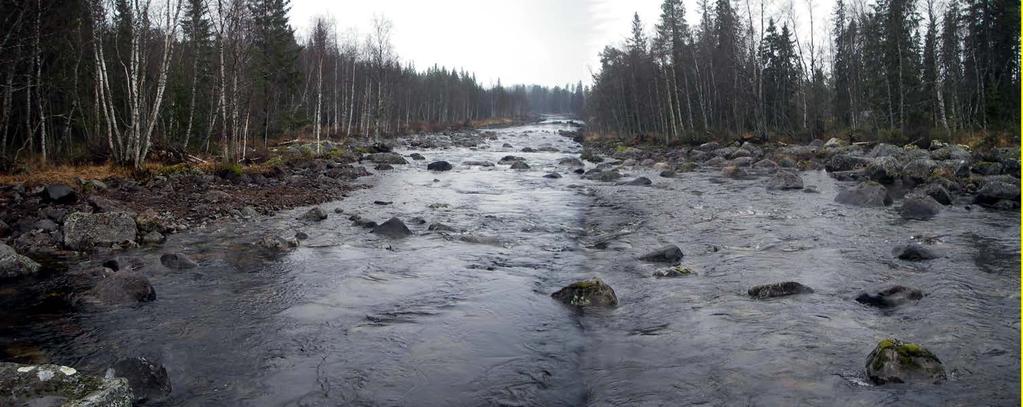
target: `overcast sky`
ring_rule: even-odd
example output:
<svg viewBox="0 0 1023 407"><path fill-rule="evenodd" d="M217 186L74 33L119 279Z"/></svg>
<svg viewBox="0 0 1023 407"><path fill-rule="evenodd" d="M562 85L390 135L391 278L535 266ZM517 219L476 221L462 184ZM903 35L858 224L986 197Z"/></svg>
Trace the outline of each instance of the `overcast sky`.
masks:
<svg viewBox="0 0 1023 407"><path fill-rule="evenodd" d="M292 0L291 20L302 37L315 15L328 15L334 18L342 35L353 29L361 35L368 33L375 15L384 16L393 22L392 39L396 52L403 61L413 61L419 69L435 64L473 71L484 84L494 84L499 77L503 85L520 84L562 85L579 81L590 83L591 72L599 69L598 53L605 45L621 43L628 36L633 12L637 12L650 31L659 17L660 0L322 0ZM825 30L834 0L812 0L815 4L816 31ZM769 0L768 15L777 15L793 1L802 16L807 8L807 0ZM688 21L691 25L700 19L696 0L685 0ZM796 23L808 26L804 17L799 16ZM801 32L809 32L808 28L799 27ZM760 1L754 0L757 9Z"/></svg>

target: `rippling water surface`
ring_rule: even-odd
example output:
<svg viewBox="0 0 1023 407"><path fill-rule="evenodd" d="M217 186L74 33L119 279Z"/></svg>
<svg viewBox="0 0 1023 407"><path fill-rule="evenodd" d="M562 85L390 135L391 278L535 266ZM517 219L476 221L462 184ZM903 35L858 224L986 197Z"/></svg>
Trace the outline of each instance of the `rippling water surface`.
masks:
<svg viewBox="0 0 1023 407"><path fill-rule="evenodd" d="M51 361L97 370L126 355L148 355L166 365L175 390L161 405L331 406L336 405L936 405L1019 404L1019 214L954 205L929 222L904 221L891 209L864 209L835 204L833 198L842 185L821 172L802 172L805 183L816 186L820 193L765 191L762 179L724 180L714 172L694 172L670 180L636 167L625 172L652 178L653 186L623 186L582 180L556 161L579 153L581 147L556 133L566 125L545 123L498 130L489 147L417 151L428 158L363 180L376 186L323 206L331 217L313 225L293 220L302 210L283 212L271 219L173 236L164 247L125 253L142 259L159 296L155 302L102 312L38 316L1 340L6 343L33 343ZM862 372L866 355L887 335L924 344L942 360L952 379L942 385L869 386ZM622 305L612 310L578 312L556 303L548 294L573 281L596 275L615 288ZM927 295L917 303L886 312L853 301L861 291L892 284L918 287ZM665 280L651 277L658 266L637 261L637 255L666 244L678 244L695 276ZM280 258L262 257L248 244L270 230L290 235L298 229L310 235L301 248ZM814 294L754 302L744 294L750 286L793 279L816 289ZM349 213L381 222L395 215L405 220L416 235L396 242L351 225ZM894 261L890 248L913 239L927 239L944 257L924 263ZM463 166L462 160L498 160L507 153L525 157L532 170ZM160 253L181 250L201 263L195 270L171 271L159 266ZM443 159L455 165L453 172L426 172L427 162ZM555 146L561 153L518 153L521 147ZM427 231L434 221L450 225L461 233ZM548 171L559 171L564 179L542 178ZM592 244L611 238L603 250Z"/></svg>

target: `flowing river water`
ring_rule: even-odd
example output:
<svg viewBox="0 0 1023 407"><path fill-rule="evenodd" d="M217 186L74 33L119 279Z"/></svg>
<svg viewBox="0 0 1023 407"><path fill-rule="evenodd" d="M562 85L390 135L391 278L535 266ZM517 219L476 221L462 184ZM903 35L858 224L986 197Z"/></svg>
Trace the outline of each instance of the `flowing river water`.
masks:
<svg viewBox="0 0 1023 407"><path fill-rule="evenodd" d="M427 158L362 180L375 186L355 191L345 200L321 205L331 217L312 225L294 219L305 209L282 212L273 218L174 235L165 246L124 253L141 259L159 297L154 302L104 311L39 315L4 333L3 342L35 343L50 361L97 372L123 356L145 355L165 365L175 390L157 405L245 406L707 405L1019 405L1020 214L954 205L930 221L903 221L893 209L857 208L832 202L843 185L819 171L800 174L820 192L766 191L762 179L726 180L713 170L685 173L668 180L642 168L626 169L629 176L645 175L654 181L653 186L628 186L584 180L556 162L581 152L580 146L557 132L569 126L550 121L498 130L487 147L416 150ZM939 385L869 385L862 370L867 356L880 339L891 336L925 345L943 361L951 380ZM616 309L578 311L554 301L549 294L574 281L596 276L613 286L621 302ZM925 298L886 312L853 301L861 291L894 283L922 289ZM650 274L664 267L638 261L637 256L666 244L678 244L695 276L657 279ZM298 229L311 236L298 249L280 257L263 257L248 244L270 231L291 234ZM381 222L395 215L407 222L415 235L392 241L350 223L349 213ZM762 301L745 295L750 286L791 280L813 287L816 293ZM913 239L931 240L943 257L920 264L893 260L890 248ZM180 251L199 261L199 268L177 271L160 266L160 253ZM526 158L531 170L461 165L470 159L496 162L508 153ZM426 162L448 160L456 168L447 172L426 171ZM522 147L555 146L560 152L520 153ZM434 221L450 225L461 233L428 231ZM565 175L558 180L541 177L551 170Z"/></svg>

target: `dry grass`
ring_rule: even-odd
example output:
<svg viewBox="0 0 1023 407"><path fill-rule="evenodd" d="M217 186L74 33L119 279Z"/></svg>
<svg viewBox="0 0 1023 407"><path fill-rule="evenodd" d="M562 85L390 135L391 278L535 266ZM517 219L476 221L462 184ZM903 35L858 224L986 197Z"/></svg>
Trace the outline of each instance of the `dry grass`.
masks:
<svg viewBox="0 0 1023 407"><path fill-rule="evenodd" d="M135 171L129 168L111 165L51 165L34 167L22 174L12 175L0 175L0 184L8 184L23 183L27 185L37 185L55 183L65 183L73 186L78 178L87 179L102 179L113 176L131 176Z"/></svg>

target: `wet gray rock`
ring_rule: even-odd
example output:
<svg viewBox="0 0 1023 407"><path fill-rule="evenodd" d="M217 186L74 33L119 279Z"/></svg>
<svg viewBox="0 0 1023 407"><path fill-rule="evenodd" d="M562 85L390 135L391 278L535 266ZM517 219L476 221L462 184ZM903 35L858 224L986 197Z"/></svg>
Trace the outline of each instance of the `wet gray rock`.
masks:
<svg viewBox="0 0 1023 407"><path fill-rule="evenodd" d="M427 165L427 169L431 171L438 171L438 172L451 170L453 167L449 162L445 161L436 161Z"/></svg>
<svg viewBox="0 0 1023 407"><path fill-rule="evenodd" d="M942 206L938 201L928 195L918 194L914 194L906 197L899 208L899 212L903 219L922 220L928 220L940 213Z"/></svg>
<svg viewBox="0 0 1023 407"><path fill-rule="evenodd" d="M96 212L123 212L134 216L136 213L128 205L123 202L96 195L92 195L87 198L87 202L94 208Z"/></svg>
<svg viewBox="0 0 1023 407"><path fill-rule="evenodd" d="M530 169L530 166L523 161L515 161L510 165L510 169L515 170L526 170Z"/></svg>
<svg viewBox="0 0 1023 407"><path fill-rule="evenodd" d="M588 306L611 307L618 305L618 300L613 289L598 278L594 278L589 280L578 281L551 294L551 297L567 305L582 307Z"/></svg>
<svg viewBox="0 0 1023 407"><path fill-rule="evenodd" d="M691 276L695 274L692 270L687 267L680 265L664 270L655 271L652 275L657 278L675 278Z"/></svg>
<svg viewBox="0 0 1023 407"><path fill-rule="evenodd" d="M1002 173L1004 168L1003 164L996 162L990 162L982 161L973 164L972 168L972 172L983 175L997 175Z"/></svg>
<svg viewBox="0 0 1023 407"><path fill-rule="evenodd" d="M353 222L354 227L355 226L370 229L374 228L378 226L377 222L371 220L365 219L358 215L353 215L348 218Z"/></svg>
<svg viewBox="0 0 1023 407"><path fill-rule="evenodd" d="M647 253L639 257L640 260L651 262L668 263L675 263L681 261L684 255L681 249L675 245L668 245Z"/></svg>
<svg viewBox="0 0 1023 407"><path fill-rule="evenodd" d="M585 164L580 160L576 158L572 157L566 157L558 160L558 165L566 166L571 167L583 167Z"/></svg>
<svg viewBox="0 0 1023 407"><path fill-rule="evenodd" d="M865 181L850 189L843 190L836 196L835 201L836 202L848 205L866 207L879 207L886 206L891 204L891 199L888 195L887 190L883 185L873 181Z"/></svg>
<svg viewBox="0 0 1023 407"><path fill-rule="evenodd" d="M869 162L865 169L865 176L869 179L884 184L890 184L901 178L903 165L895 158L891 156L883 156L874 159Z"/></svg>
<svg viewBox="0 0 1023 407"><path fill-rule="evenodd" d="M307 211L297 218L298 220L318 222L327 219L328 215L322 208L318 207L313 207Z"/></svg>
<svg viewBox="0 0 1023 407"><path fill-rule="evenodd" d="M293 249L299 246L298 240L293 238L285 238L275 234L271 234L263 237L254 244L261 248L273 252L285 252Z"/></svg>
<svg viewBox="0 0 1023 407"><path fill-rule="evenodd" d="M417 161L425 160L426 158L422 155L418 153L412 153L410 154L409 155L409 159L410 158Z"/></svg>
<svg viewBox="0 0 1023 407"><path fill-rule="evenodd" d="M412 233L402 221L396 217L393 217L383 223L373 228L372 233L394 239L400 239L412 235Z"/></svg>
<svg viewBox="0 0 1023 407"><path fill-rule="evenodd" d="M804 185L801 177L797 174L791 171L779 171L767 180L766 187L769 190L795 190L802 189Z"/></svg>
<svg viewBox="0 0 1023 407"><path fill-rule="evenodd" d="M403 164L408 164L407 160L399 154L391 152L379 152L377 153L369 154L367 158L371 162L378 164L392 164L396 165Z"/></svg>
<svg viewBox="0 0 1023 407"><path fill-rule="evenodd" d="M618 171L609 169L610 170L601 170L596 168L588 171L583 175L584 180L585 179L606 182L612 182L617 180L621 178L621 175Z"/></svg>
<svg viewBox="0 0 1023 407"><path fill-rule="evenodd" d="M42 191L41 196L45 202L60 204L74 204L77 200L77 194L75 190L64 184L52 184L46 186Z"/></svg>
<svg viewBox="0 0 1023 407"><path fill-rule="evenodd" d="M1000 208L1003 207L1007 209L1016 208L1020 208L1020 187L1014 184L998 181L988 182L976 192L974 202L983 206Z"/></svg>
<svg viewBox="0 0 1023 407"><path fill-rule="evenodd" d="M380 171L393 170L394 168L392 165L388 164L378 164L373 168L376 170Z"/></svg>
<svg viewBox="0 0 1023 407"><path fill-rule="evenodd" d="M59 229L59 225L52 220L47 218L37 220L37 221L32 224L32 230L40 230L46 232L54 232Z"/></svg>
<svg viewBox="0 0 1023 407"><path fill-rule="evenodd" d="M97 282L94 287L84 292L78 299L79 303L94 305L110 305L129 304L152 301L156 299L156 293L148 279L142 275L134 272L116 272L108 275Z"/></svg>
<svg viewBox="0 0 1023 407"><path fill-rule="evenodd" d="M916 193L923 194L929 196L942 205L949 205L953 203L953 198L950 192L943 186L937 183L931 183L917 189Z"/></svg>
<svg viewBox="0 0 1023 407"><path fill-rule="evenodd" d="M868 355L865 368L868 378L876 384L880 385L892 383L939 383L945 381L947 377L941 361L927 349L917 344L904 342L893 338L888 338L880 341L873 351Z"/></svg>
<svg viewBox="0 0 1023 407"><path fill-rule="evenodd" d="M0 279L5 279L16 278L24 276L31 275L38 273L41 268L40 264L27 257L16 252L14 248L0 242Z"/></svg>
<svg viewBox="0 0 1023 407"><path fill-rule="evenodd" d="M521 149L520 152L528 153L532 153L538 151L531 147L525 147Z"/></svg>
<svg viewBox="0 0 1023 407"><path fill-rule="evenodd" d="M675 171L669 170L664 170L659 173L659 176L663 178L673 178L677 175Z"/></svg>
<svg viewBox="0 0 1023 407"><path fill-rule="evenodd" d="M931 151L931 158L935 160L958 160L967 161L971 160L971 155L969 151L957 145L950 145L941 147L935 150Z"/></svg>
<svg viewBox="0 0 1023 407"><path fill-rule="evenodd" d="M769 159L764 159L757 162L753 164L753 168L761 171L765 171L769 172L778 170L779 166L776 162Z"/></svg>
<svg viewBox="0 0 1023 407"><path fill-rule="evenodd" d="M743 168L735 166L726 166L721 169L721 174L726 177L736 179L740 179L748 177L749 173Z"/></svg>
<svg viewBox="0 0 1023 407"><path fill-rule="evenodd" d="M858 169L860 170L841 171L833 172L829 172L828 175L833 178L839 181L859 181L866 180L866 175L864 169Z"/></svg>
<svg viewBox="0 0 1023 407"><path fill-rule="evenodd" d="M562 178L561 174L560 174L556 172L552 172L548 173L543 176L544 178L553 179L557 179Z"/></svg>
<svg viewBox="0 0 1023 407"><path fill-rule="evenodd" d="M934 171L939 166L936 162L928 158L923 158L910 161L904 165L902 171L904 179L917 184L926 182Z"/></svg>
<svg viewBox="0 0 1023 407"><path fill-rule="evenodd" d="M748 295L756 299L763 299L787 296L801 294L805 294L814 293L813 289L797 282L785 282L763 285L753 287L748 290Z"/></svg>
<svg viewBox="0 0 1023 407"><path fill-rule="evenodd" d="M141 239L142 243L147 244L158 244L162 243L166 241L166 236L156 231L152 231L145 234Z"/></svg>
<svg viewBox="0 0 1023 407"><path fill-rule="evenodd" d="M472 160L468 161L463 161L462 165L469 166L489 167L493 167L496 165L493 163L488 161L476 160Z"/></svg>
<svg viewBox="0 0 1023 407"><path fill-rule="evenodd" d="M897 158L903 154L904 154L904 149L900 147L893 145L885 143L879 143L866 154L867 158L892 157Z"/></svg>
<svg viewBox="0 0 1023 407"><path fill-rule="evenodd" d="M934 259L940 257L934 251L926 247L916 243L908 243L910 244L901 245L894 247L891 254L898 259L910 261L918 261Z"/></svg>
<svg viewBox="0 0 1023 407"><path fill-rule="evenodd" d="M879 290L861 293L855 300L860 303L879 308L891 308L895 307L922 299L923 295L920 290L898 285L896 285Z"/></svg>
<svg viewBox="0 0 1023 407"><path fill-rule="evenodd" d="M70 367L50 364L38 365L27 365L5 362L0 362L0 405L9 406L54 406L58 405L68 407L129 407L133 405L134 396L128 381L122 378L103 378L86 375Z"/></svg>
<svg viewBox="0 0 1023 407"><path fill-rule="evenodd" d="M652 181L648 178L644 177L639 177L625 182L619 183L619 185L636 186L647 186L652 185Z"/></svg>
<svg viewBox="0 0 1023 407"><path fill-rule="evenodd" d="M428 230L438 232L456 232L456 229L448 225L441 223L434 223L428 226Z"/></svg>
<svg viewBox="0 0 1023 407"><path fill-rule="evenodd" d="M157 401L166 397L173 390L166 369L160 364L143 357L133 357L119 360L110 368L107 375L126 379L132 390L136 402Z"/></svg>
<svg viewBox="0 0 1023 407"><path fill-rule="evenodd" d="M512 163L519 162L524 162L526 158L510 155L502 157L499 161L498 164L507 165L514 164Z"/></svg>
<svg viewBox="0 0 1023 407"><path fill-rule="evenodd" d="M160 260L161 264L166 267L172 269L190 269L199 266L196 262L187 256L181 253L166 253L160 256Z"/></svg>
<svg viewBox="0 0 1023 407"><path fill-rule="evenodd" d="M94 213L75 212L66 217L63 227L64 243L68 248L76 250L85 250L97 247L105 247L134 242L136 238L137 226L134 218L129 214L122 212Z"/></svg>

